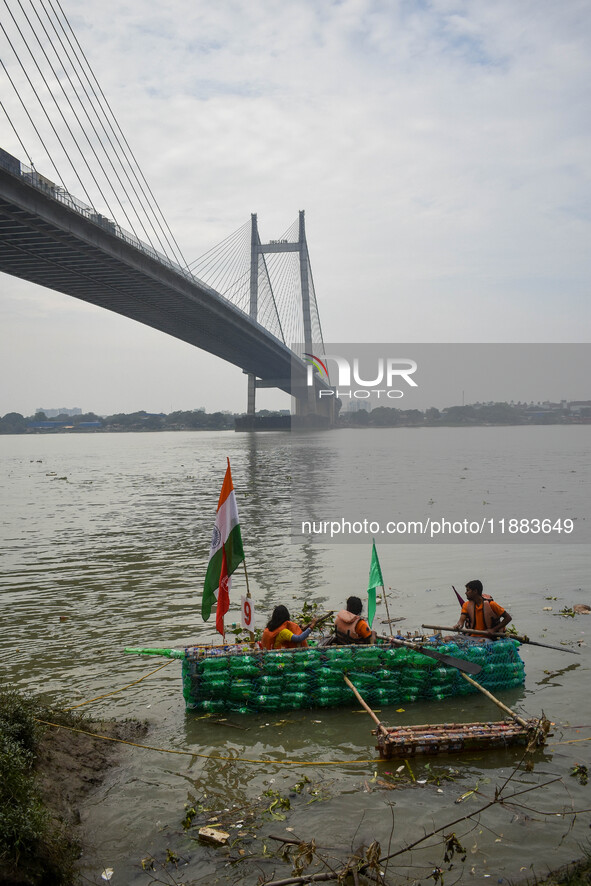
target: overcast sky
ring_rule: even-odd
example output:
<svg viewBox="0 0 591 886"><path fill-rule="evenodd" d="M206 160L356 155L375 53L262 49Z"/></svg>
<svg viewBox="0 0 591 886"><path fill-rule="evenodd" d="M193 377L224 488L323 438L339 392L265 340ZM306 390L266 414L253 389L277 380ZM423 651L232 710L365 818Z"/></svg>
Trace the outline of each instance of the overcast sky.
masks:
<svg viewBox="0 0 591 886"><path fill-rule="evenodd" d="M66 12L188 262L194 260L257 214L262 240L279 238L304 208L312 267L325 339L330 342L588 342L591 319L589 288L591 261L590 168L591 8L586 0L490 0L411 2L404 0L248 0L173 0L162 6L142 0L62 0ZM1 412L31 413L38 407L76 406L102 414L198 408L245 410L246 381L240 370L161 333L63 295L0 274ZM0 146L25 161L22 148L2 115ZM41 173L49 162L23 122L26 148ZM258 407L289 407L288 397L272 391L259 394ZM17 120L18 106L2 78L3 101ZM10 70L17 70L0 34L1 54ZM587 391L564 392L565 397L591 397L591 379ZM516 393L515 400L545 395L534 390ZM75 180L67 188L81 197Z"/></svg>

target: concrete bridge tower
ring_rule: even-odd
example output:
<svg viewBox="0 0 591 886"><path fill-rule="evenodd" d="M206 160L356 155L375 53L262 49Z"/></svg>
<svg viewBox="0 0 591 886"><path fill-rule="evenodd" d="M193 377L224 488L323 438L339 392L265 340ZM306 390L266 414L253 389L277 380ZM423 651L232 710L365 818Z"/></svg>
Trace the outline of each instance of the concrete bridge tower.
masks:
<svg viewBox="0 0 591 886"><path fill-rule="evenodd" d="M300 280L304 341L304 353L311 353L314 347L312 312L312 298L310 290L311 272L305 230L305 211L299 211L298 240L294 242L286 241L273 241L263 244L258 233L257 214L251 214L250 308L249 315L255 322L258 317L258 302L259 268L260 257L270 253L298 252L299 256ZM295 414L301 418L309 416L322 416L321 423L332 427L336 418L334 397L323 398L320 402L316 399L314 386L294 396L296 409ZM273 387L273 382L257 380L255 373L247 373L248 382L247 413L253 423L256 409L256 387Z"/></svg>

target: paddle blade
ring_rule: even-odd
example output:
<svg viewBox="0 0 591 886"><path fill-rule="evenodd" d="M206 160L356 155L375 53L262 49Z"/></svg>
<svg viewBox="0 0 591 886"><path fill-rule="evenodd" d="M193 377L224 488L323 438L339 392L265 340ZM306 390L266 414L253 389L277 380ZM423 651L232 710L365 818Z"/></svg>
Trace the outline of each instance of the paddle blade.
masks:
<svg viewBox="0 0 591 886"><path fill-rule="evenodd" d="M381 637L396 646L400 646L411 649L435 660L469 674L477 675L481 672L482 666L474 662L468 661L432 650L422 645L418 645L414 643L396 638L391 638Z"/></svg>
<svg viewBox="0 0 591 886"><path fill-rule="evenodd" d="M452 656L434 651L423 646L418 646L414 647L410 644L412 648L424 655L436 659L442 663L455 668L466 673L476 675L481 672L482 666L474 662L468 661Z"/></svg>
<svg viewBox="0 0 591 886"><path fill-rule="evenodd" d="M438 660L447 665L469 674L476 675L480 673L482 669L482 666L474 662L462 660L455 657L446 655L444 654L436 653ZM421 650L424 654L428 654L422 648Z"/></svg>

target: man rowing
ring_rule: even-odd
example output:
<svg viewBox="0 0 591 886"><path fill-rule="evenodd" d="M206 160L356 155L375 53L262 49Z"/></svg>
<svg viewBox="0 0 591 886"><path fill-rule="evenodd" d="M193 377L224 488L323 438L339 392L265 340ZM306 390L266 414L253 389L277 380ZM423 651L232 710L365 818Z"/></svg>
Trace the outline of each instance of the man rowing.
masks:
<svg viewBox="0 0 591 886"><path fill-rule="evenodd" d="M491 634L503 634L506 627L512 620L510 613L492 599L485 599L483 592L483 583L479 580L471 580L465 586L467 600L462 606L461 615L453 630L465 628L477 631L487 631Z"/></svg>

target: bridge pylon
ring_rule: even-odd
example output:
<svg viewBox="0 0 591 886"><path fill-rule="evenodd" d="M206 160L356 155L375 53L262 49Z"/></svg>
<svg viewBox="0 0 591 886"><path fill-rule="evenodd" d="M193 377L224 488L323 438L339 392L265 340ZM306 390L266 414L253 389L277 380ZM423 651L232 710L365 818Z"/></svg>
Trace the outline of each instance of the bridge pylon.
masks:
<svg viewBox="0 0 591 886"><path fill-rule="evenodd" d="M310 353L313 348L312 300L315 296L310 292L311 273L305 228L305 211L300 209L298 221L298 241L276 240L265 243L261 242L258 230L257 213L251 214L251 243L249 316L254 321L258 321L258 299L261 256L273 253L297 252L299 256L300 284L304 343L304 353ZM320 424L334 426L336 418L333 397L319 402L315 395L315 390L313 386L300 395L294 395L295 405L295 414L301 422L307 420L313 423L310 416L318 416ZM256 387L270 387L274 383L267 381L263 382L257 379L255 374L247 372L248 385L247 400L247 413L253 426L256 409Z"/></svg>

